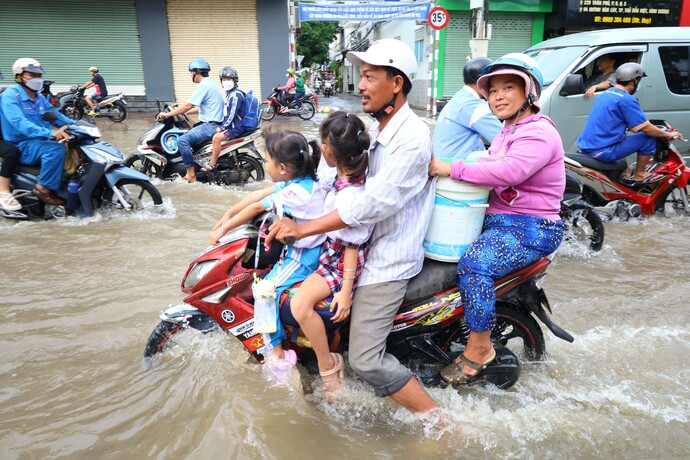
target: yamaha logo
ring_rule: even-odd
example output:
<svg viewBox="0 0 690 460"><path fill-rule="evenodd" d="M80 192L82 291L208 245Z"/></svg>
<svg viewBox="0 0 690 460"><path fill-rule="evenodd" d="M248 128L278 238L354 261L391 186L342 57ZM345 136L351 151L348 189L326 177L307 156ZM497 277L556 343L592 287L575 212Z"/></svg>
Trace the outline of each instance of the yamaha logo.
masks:
<svg viewBox="0 0 690 460"><path fill-rule="evenodd" d="M221 311L221 316L224 321L228 323L231 323L235 321L235 314L230 310L225 310Z"/></svg>

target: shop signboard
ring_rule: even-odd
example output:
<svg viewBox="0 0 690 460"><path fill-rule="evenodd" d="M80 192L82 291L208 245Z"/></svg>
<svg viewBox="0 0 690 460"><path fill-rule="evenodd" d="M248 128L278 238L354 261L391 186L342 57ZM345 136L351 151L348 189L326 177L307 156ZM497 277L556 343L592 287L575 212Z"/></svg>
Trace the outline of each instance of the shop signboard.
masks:
<svg viewBox="0 0 690 460"><path fill-rule="evenodd" d="M679 26L682 0L568 0L568 4L566 24L569 30L577 29L590 30L604 28Z"/></svg>

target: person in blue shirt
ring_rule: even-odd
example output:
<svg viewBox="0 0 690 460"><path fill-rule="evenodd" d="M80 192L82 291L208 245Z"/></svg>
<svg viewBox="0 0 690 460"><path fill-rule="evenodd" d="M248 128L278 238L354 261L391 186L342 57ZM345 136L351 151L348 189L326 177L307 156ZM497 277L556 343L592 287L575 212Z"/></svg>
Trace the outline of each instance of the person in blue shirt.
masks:
<svg viewBox="0 0 690 460"><path fill-rule="evenodd" d="M63 130L72 123L70 119L58 112L41 93L44 70L37 60L30 58L19 58L13 65L13 72L17 85L6 90L0 99L0 122L4 139L17 146L20 151L19 163L30 165L40 165L40 175L32 193L45 203L51 205L61 205L65 202L51 193L60 188L66 150L64 144L55 141L68 140L70 136ZM45 112L54 112L58 118L50 123L42 118ZM53 131L50 127L52 125L61 129Z"/></svg>
<svg viewBox="0 0 690 460"><path fill-rule="evenodd" d="M636 181L653 181L661 177L644 170L656 150L656 138L666 138L670 140L683 137L680 132L668 132L660 129L650 123L638 102L633 96L642 79L646 74L642 66L636 63L624 63L615 70L616 82L615 86L603 92L595 101L582 133L577 142L581 152L603 162L615 162L637 152L637 165L632 179ZM626 136L628 129L635 134Z"/></svg>
<svg viewBox="0 0 690 460"><path fill-rule="evenodd" d="M196 168L194 160L192 147L211 140L216 132L216 128L220 127L223 117L223 108L224 102L223 97L216 85L209 77L210 64L204 59L193 59L189 64L188 69L192 76L192 81L199 85L187 102L169 112L162 112L157 115L160 120L191 111L198 107L200 123L183 135L178 140L178 147L182 157L183 163L186 168L186 173L183 179L190 183L196 182Z"/></svg>
<svg viewBox="0 0 690 460"><path fill-rule="evenodd" d="M468 60L463 69L463 78L466 85L455 94L442 110L437 119L433 137L434 155L440 158L465 159L471 152L479 150L486 150L485 144L490 144L504 125L492 114L488 104L478 93L476 83L480 76L483 68L493 62L490 58L479 57Z"/></svg>
<svg viewBox="0 0 690 460"><path fill-rule="evenodd" d="M222 87L226 90L223 112L223 120L221 125L217 127L212 139L212 153L210 161L200 170L207 172L216 168L218 158L221 152L222 142L238 137L245 132L241 120L245 113L244 103L245 101L245 95L239 88L239 78L237 70L230 66L225 66L220 71L219 76Z"/></svg>

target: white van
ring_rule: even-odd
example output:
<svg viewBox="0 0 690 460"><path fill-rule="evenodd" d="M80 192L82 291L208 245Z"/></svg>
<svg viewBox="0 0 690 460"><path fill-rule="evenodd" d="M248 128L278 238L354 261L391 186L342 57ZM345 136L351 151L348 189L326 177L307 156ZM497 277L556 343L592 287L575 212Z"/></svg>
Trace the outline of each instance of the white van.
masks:
<svg viewBox="0 0 690 460"><path fill-rule="evenodd" d="M690 27L657 27L653 28L629 28L592 31L563 36L542 42L524 52L537 60L543 72L544 86L540 100L542 112L554 120L561 135L565 150L572 152L578 151L577 139L584 126L595 100L601 92L588 99L584 98L585 82L597 73L595 60L602 55L614 55L617 66L625 62L638 62L644 67L647 77L643 78L635 96L649 119L664 119L685 135L690 138ZM690 150L688 143L675 143L680 150Z"/></svg>

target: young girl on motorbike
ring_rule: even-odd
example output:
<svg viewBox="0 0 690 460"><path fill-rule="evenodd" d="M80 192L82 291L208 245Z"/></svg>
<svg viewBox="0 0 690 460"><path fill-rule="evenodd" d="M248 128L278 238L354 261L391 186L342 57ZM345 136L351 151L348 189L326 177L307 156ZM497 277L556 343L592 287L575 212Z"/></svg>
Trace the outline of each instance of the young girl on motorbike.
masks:
<svg viewBox="0 0 690 460"><path fill-rule="evenodd" d="M435 158L430 166L430 175L449 176L453 179L479 185L493 187L482 233L459 260L457 273L459 290L465 303L465 315L470 332L468 342L463 354L454 362L441 371L442 378L453 385L464 383L482 372L497 356L491 341L491 334L496 324L496 301L494 280L554 252L561 243L564 227L559 215L560 203L565 184L564 153L561 139L552 121L540 113L539 98L543 82L541 71L535 61L525 54L511 53L498 59L484 68L477 84L479 93L487 99L493 112L505 125L491 144L488 157L474 164L458 160L449 165Z"/></svg>
<svg viewBox="0 0 690 460"><path fill-rule="evenodd" d="M319 268L299 288L290 303L291 312L309 341L316 355L321 378L326 391L336 391L343 375L343 357L338 353L331 353L323 320L314 310L315 304L333 294L330 310L336 312L331 319L332 323L345 321L349 315L357 279L361 273L368 250L368 243L372 226L363 225L358 227L348 227L327 233L327 238L322 247ZM320 130L323 156L329 167L336 167L337 176L328 189L323 210L326 214L337 208L339 203L352 201L357 194L363 191L368 162L368 151L370 140L363 123L358 117L341 111L333 112L322 124Z"/></svg>
<svg viewBox="0 0 690 460"><path fill-rule="evenodd" d="M264 131L267 161L265 169L275 183L274 186L252 192L226 212L212 230L209 241L214 245L228 231L251 220L265 211L276 208L276 202L280 203L286 215L299 222L315 219L323 214L325 195L325 189L317 183L316 170L322 153L316 140L308 142L302 134L292 131L283 130L274 132ZM282 263L276 264L265 278L273 281L276 289L277 309L282 291L297 283L303 281L317 269L322 245L326 235L316 235L296 242L288 248L287 254ZM278 316L277 332L270 334L270 344L266 344L271 351L270 357L284 359L294 365L297 359L294 350L282 350L281 342L286 337Z"/></svg>

